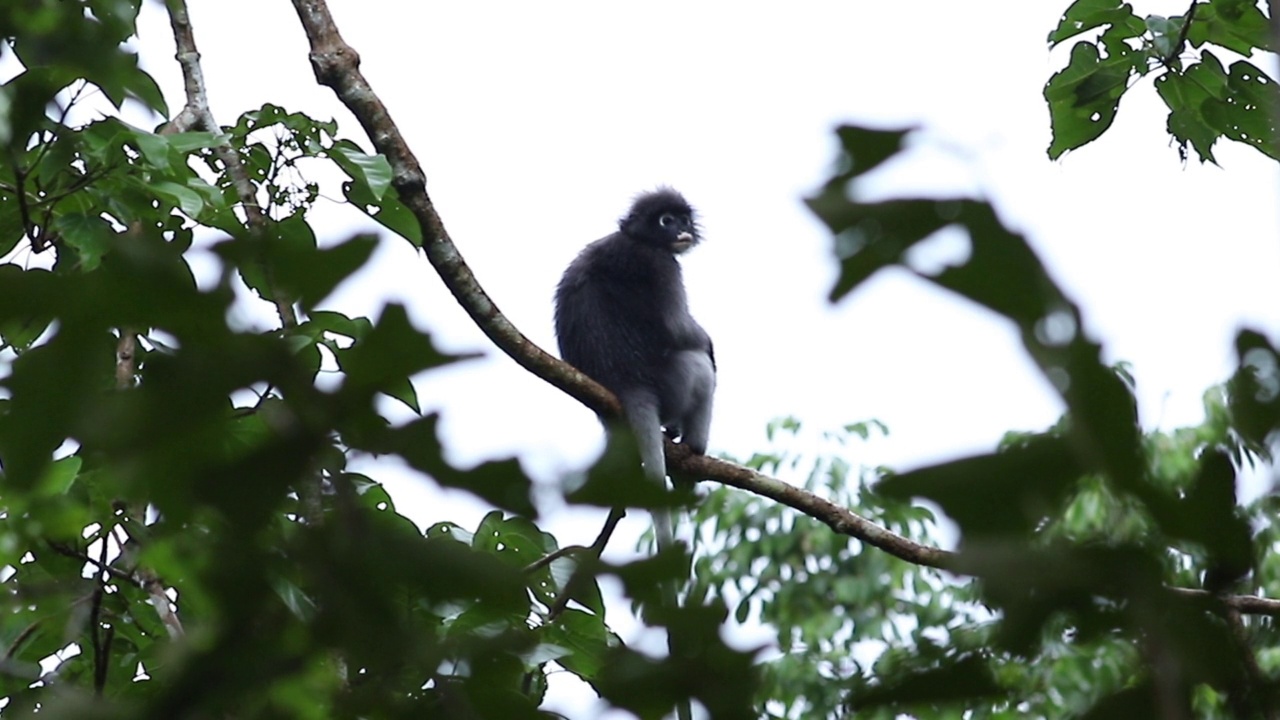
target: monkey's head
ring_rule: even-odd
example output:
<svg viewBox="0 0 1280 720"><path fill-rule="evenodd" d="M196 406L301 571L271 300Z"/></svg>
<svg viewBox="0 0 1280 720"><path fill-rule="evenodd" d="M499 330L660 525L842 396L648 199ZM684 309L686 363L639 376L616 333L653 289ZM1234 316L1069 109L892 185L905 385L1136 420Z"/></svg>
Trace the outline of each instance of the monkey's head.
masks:
<svg viewBox="0 0 1280 720"><path fill-rule="evenodd" d="M620 219L619 226L622 233L634 240L678 254L683 253L701 240L699 228L696 221L696 213L682 195L673 189L664 187L638 196L627 215Z"/></svg>

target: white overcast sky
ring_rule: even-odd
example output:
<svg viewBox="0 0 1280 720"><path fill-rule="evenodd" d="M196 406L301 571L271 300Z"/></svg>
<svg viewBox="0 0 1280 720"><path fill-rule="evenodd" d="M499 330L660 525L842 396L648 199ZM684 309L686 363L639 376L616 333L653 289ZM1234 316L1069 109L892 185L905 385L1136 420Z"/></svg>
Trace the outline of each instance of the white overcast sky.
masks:
<svg viewBox="0 0 1280 720"><path fill-rule="evenodd" d="M1009 322L902 273L884 273L835 306L825 300L836 274L829 236L800 201L826 178L836 149L831 128L841 122L923 127L912 154L883 171L877 193L990 196L1006 221L1026 234L1056 279L1082 306L1088 333L1103 342L1107 360L1132 362L1145 426L1169 428L1201 421L1201 393L1233 368L1232 338L1244 324L1280 335L1280 220L1276 166L1251 149L1220 143L1218 167L1180 162L1164 131L1165 113L1147 78L1130 91L1111 130L1099 141L1052 163L1045 154L1051 135L1042 84L1066 62L1068 47L1049 53L1044 39L1070 0L731 3L709 2L405 2L401 0L329 0L338 25L427 172L429 192L466 260L503 311L533 340L554 352L551 299L560 272L585 243L609 233L635 193L665 183L680 189L701 212L707 242L684 257L692 310L715 339L720 376L711 448L743 457L762 447L769 419L793 414L815 429L873 417L889 424L890 438L853 447L852 463L906 468L990 449L1006 430L1041 430L1058 419L1061 404L1024 354ZM449 296L424 258L404 241L384 235L374 262L325 304L350 314L375 314L388 299L403 302L445 349L484 352L487 358L419 379L423 405L439 410L450 459L462 465L517 454L538 479L549 482L590 462L601 442L592 414L497 352ZM357 124L310 72L305 37L287 0L189 0L214 114L223 125L267 102L341 123L343 134L369 147ZM391 484L401 509L421 523L450 518L472 528L485 509L385 459L361 467ZM139 51L175 110L184 103L167 20L153 0L144 6ZM373 225L332 202L322 202L314 224L325 243ZM564 543L589 540L597 525L566 521L555 528ZM1179 15L1187 2L1137 1L1139 14Z"/></svg>
<svg viewBox="0 0 1280 720"><path fill-rule="evenodd" d="M1006 221L1026 234L1055 277L1082 306L1088 333L1103 342L1107 360L1132 362L1145 426L1168 428L1201 420L1201 392L1227 377L1233 366L1232 337L1243 324L1280 332L1280 235L1276 165L1244 146L1218 145L1219 167L1180 162L1164 131L1165 113L1147 79L1128 93L1114 126L1098 141L1054 163L1046 158L1050 129L1042 85L1066 61L1067 47L1049 53L1044 39L1068 3L1011 1L692 3L505 2L411 3L392 0L329 0L338 25L428 173L428 189L464 257L502 310L533 340L554 351L550 300L560 272L585 243L610 232L636 192L669 183L683 192L702 213L706 242L684 257L692 310L715 339L720 372L711 449L744 457L762 446L768 419L793 414L815 429L873 417L888 423L890 438L856 447L855 463L905 468L990 449L1006 430L1040 430L1058 419L1062 405L1026 357L1009 322L901 272L883 273L834 307L826 299L836 273L829 235L800 202L825 179L834 157L833 127L842 122L923 127L913 152L881 173L878 193L980 194L992 198ZM483 351L487 358L425 376L417 383L424 406L441 410L449 458L463 465L516 454L544 481L588 463L601 438L592 414L497 352L449 296L424 258L405 242L385 235L374 262L326 303L351 314L375 313L386 300L398 300L448 349ZM191 0L191 11L215 117L224 125L266 102L340 122L344 134L369 147L358 126L309 69L306 40L288 1ZM154 2L145 5L139 49L175 109L183 102L167 21ZM395 484L427 522L451 517L466 524L484 510L444 511L429 481ZM372 223L324 201L315 215L322 241L334 242ZM1185 10L1182 1L1136 3L1139 13L1176 14Z"/></svg>
<svg viewBox="0 0 1280 720"><path fill-rule="evenodd" d="M987 1L734 3L408 3L391 0L329 0L339 26L427 171L430 193L463 255L504 312L533 340L554 351L550 299L560 271L585 243L610 232L635 193L664 183L680 188L702 213L707 241L684 258L693 311L714 337L721 370L712 448L744 456L761 445L766 421L790 413L819 428L874 417L890 425L891 438L860 449L859 462L906 467L988 449L1008 429L1041 429L1059 417L1060 403L1024 355L1009 322L901 273L884 273L834 307L825 300L836 273L828 235L800 201L826 177L834 155L833 127L840 122L922 126L915 152L883 172L882 193L984 193L1041 254L1053 275L1083 307L1087 332L1104 342L1107 360L1132 362L1146 426L1171 427L1201 419L1201 392L1230 374L1234 332L1244 324L1280 331L1280 238L1276 166L1251 149L1220 143L1220 167L1180 162L1164 131L1165 114L1147 79L1129 92L1113 127L1101 140L1052 163L1044 153L1051 136L1042 85L1066 60L1067 47L1050 54L1043 40L1068 2ZM450 457L462 464L517 453L542 477L586 463L600 442L591 414L495 351L447 294L427 263L402 241L385 236L375 265L345 285L327 304L352 313L373 313L387 299L400 300L449 349L483 350L489 357L419 383L425 404L442 409ZM346 135L368 143L329 90L313 83L305 39L288 1L192 0L191 10L215 116L224 124L267 101L340 122ZM147 4L140 51L176 109L183 102L168 29L155 4ZM369 223L322 202L317 231L333 242ZM1177 14L1185 2L1138 2L1139 13Z"/></svg>

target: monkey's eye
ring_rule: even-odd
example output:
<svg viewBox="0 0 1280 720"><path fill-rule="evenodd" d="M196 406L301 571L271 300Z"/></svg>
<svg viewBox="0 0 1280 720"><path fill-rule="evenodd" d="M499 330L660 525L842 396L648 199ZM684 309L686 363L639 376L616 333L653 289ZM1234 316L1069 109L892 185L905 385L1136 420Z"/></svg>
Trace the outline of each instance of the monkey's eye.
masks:
<svg viewBox="0 0 1280 720"><path fill-rule="evenodd" d="M676 216L669 214L663 214L659 219L659 225L664 228L670 227L676 224Z"/></svg>

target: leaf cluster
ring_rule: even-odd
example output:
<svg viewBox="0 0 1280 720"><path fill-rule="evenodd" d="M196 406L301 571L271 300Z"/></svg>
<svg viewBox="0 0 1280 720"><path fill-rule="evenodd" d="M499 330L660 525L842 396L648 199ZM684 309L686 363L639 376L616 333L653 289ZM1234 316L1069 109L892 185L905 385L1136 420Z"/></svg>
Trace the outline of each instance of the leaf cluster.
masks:
<svg viewBox="0 0 1280 720"><path fill-rule="evenodd" d="M1268 19L1254 0L1197 0L1180 16L1138 16L1130 3L1119 0L1078 0L1072 3L1048 38L1051 47L1085 34L1091 38L1078 40L1072 48L1068 65L1050 78L1043 91L1052 117L1053 139L1048 150L1051 159L1093 141L1111 126L1122 98L1141 76L1155 75L1155 89L1168 108L1167 130L1173 138L1183 161L1193 149L1202 162L1216 162L1212 149L1221 137L1246 144L1274 159L1280 159L1275 122L1280 105L1280 93L1273 78L1248 59L1259 51L1273 51ZM1226 66L1210 48L1239 58Z"/></svg>
<svg viewBox="0 0 1280 720"><path fill-rule="evenodd" d="M0 695L6 715L56 717L540 718L549 673L572 672L613 704L652 719L693 697L721 717L750 717L751 655L729 648L717 633L724 607L655 608L651 622L688 639L682 656L656 659L625 646L607 626L597 575L612 575L638 600L688 565L679 557L610 565L560 545L538 527L530 480L512 458L461 471L445 462L432 414L394 425L379 410L386 396L420 412L414 376L468 358L441 352L397 304L365 318L321 308L332 291L365 264L378 241L364 234L338 241L317 236L309 212L328 189L312 178L338 176L347 201L413 245L421 245L422 231L395 195L387 160L340 136L338 126L269 104L220 127L163 126L157 131L77 111L91 96L167 114L155 84L128 50L139 2L41 0L0 6L0 52L12 54L23 70L0 90L0 203L0 254L27 259L0 265L0 628ZM469 492L496 508L473 529L443 523L422 531L400 514L379 482L348 469L351 458L392 454L437 483ZM237 313L245 287L281 311L278 326L262 328ZM605 464L593 473L616 483L639 472ZM198 281L191 263L203 251L216 270Z"/></svg>
<svg viewBox="0 0 1280 720"><path fill-rule="evenodd" d="M1238 337L1239 370L1229 384L1206 395L1206 422L1200 427L1143 435L1128 372L1105 365L1078 308L1053 280L1022 237L1006 228L986 202L961 198L860 201L859 182L900 150L907 132L843 127L837 173L808 203L833 232L840 270L831 298L840 299L881 269L896 267L999 314L1017 328L1026 351L1059 394L1068 411L1055 427L1038 434L1011 434L996 452L914 470L862 478L875 490L849 491L848 469L839 460L819 459L806 481L911 538L931 533L931 517L901 503L926 498L956 523L957 550L947 569L976 581L966 584L847 546L810 521L723 498L713 514L735 518L717 526L715 559L699 562L738 596L738 618L759 615L777 627L783 656L770 665L800 692L789 694L776 682L768 700L785 699L783 717L831 716L856 708L860 717L891 717L905 711L919 717L952 717L962 707L981 717L1009 717L1064 708L1083 717L1263 716L1278 703L1274 666L1264 659L1273 627L1270 617L1244 619L1217 595L1247 586L1263 593L1275 579L1263 571L1274 531L1267 497L1241 509L1235 496L1238 470L1265 458L1280 423L1276 349L1259 333L1243 330ZM922 270L910 263L911 250L942 230L964 233L969 252L945 268ZM847 693L835 705L832 686L800 685L792 655L825 671ZM776 468L800 460L783 456L753 459ZM868 642L880 651L860 660Z"/></svg>

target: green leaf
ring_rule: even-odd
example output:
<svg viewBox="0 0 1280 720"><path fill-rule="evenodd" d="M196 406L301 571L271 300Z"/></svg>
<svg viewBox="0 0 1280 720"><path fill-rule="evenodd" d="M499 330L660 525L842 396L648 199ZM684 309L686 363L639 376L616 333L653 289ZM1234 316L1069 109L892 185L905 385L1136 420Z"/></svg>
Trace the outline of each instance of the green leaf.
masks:
<svg viewBox="0 0 1280 720"><path fill-rule="evenodd" d="M392 304L387 306L374 328L359 342L337 353L337 359L345 374L344 393L355 395L367 395L374 391L385 392L396 387L417 372L471 358L475 355L454 355L442 353L437 350L429 335L413 327L403 306Z"/></svg>
<svg viewBox="0 0 1280 720"><path fill-rule="evenodd" d="M82 458L73 455L55 461L48 467L40 484L47 492L55 494L64 494L68 492L79 474L82 464Z"/></svg>
<svg viewBox="0 0 1280 720"><path fill-rule="evenodd" d="M1211 44L1219 45L1246 57L1253 55L1255 50L1271 50L1271 39L1267 17L1253 0L1212 0L1207 3L1202 2L1196 5L1197 13L1187 35L1188 41L1195 47Z"/></svg>
<svg viewBox="0 0 1280 720"><path fill-rule="evenodd" d="M1162 58L1171 58L1179 48L1184 21L1182 17L1167 18L1156 15L1146 17L1145 24L1152 37L1152 43L1156 52Z"/></svg>
<svg viewBox="0 0 1280 720"><path fill-rule="evenodd" d="M0 349L12 348L20 352L28 349L48 328L52 321L52 317L18 316L0 316Z"/></svg>
<svg viewBox="0 0 1280 720"><path fill-rule="evenodd" d="M217 244L213 250L239 269L245 282L265 298L272 298L279 294L286 298L297 301L308 311L333 292L337 285L365 264L376 246L376 238L366 235L358 235L330 248L318 249L311 229L301 216L296 215L269 226L271 233L262 237L244 237Z"/></svg>
<svg viewBox="0 0 1280 720"><path fill-rule="evenodd" d="M189 217L195 218L200 216L205 206L204 201L198 193L183 185L168 181L156 181L149 186L156 194L168 200L179 207Z"/></svg>
<svg viewBox="0 0 1280 720"><path fill-rule="evenodd" d="M986 661L979 657L970 655L946 662L943 666L920 671L912 671L888 678L881 684L858 690L850 694L849 707L856 712L887 706L898 713L906 713L917 707L926 707L935 703L955 703L958 708L973 707L975 700L993 698L1006 694L993 677Z"/></svg>
<svg viewBox="0 0 1280 720"><path fill-rule="evenodd" d="M84 272L90 272L98 268L103 255L107 253L116 234L101 218L79 213L67 213L59 216L55 224L55 229L68 246L76 251L79 269Z"/></svg>
<svg viewBox="0 0 1280 720"><path fill-rule="evenodd" d="M1088 42L1079 42L1073 48L1068 66L1051 77L1043 92L1050 109L1053 139L1048 152L1051 159L1057 159L1066 151L1080 147L1100 136L1113 122L1121 98L1128 88L1128 81L1135 73L1141 59L1123 55L1114 55L1101 59L1097 46Z"/></svg>
<svg viewBox="0 0 1280 720"><path fill-rule="evenodd" d="M1273 346L1264 334L1252 329L1243 329L1236 338L1237 369L1229 385L1230 408L1232 424L1244 437L1257 446L1266 446L1280 430L1280 350Z"/></svg>
<svg viewBox="0 0 1280 720"><path fill-rule="evenodd" d="M536 561L556 549L555 541L550 535L541 531L528 519L520 517L503 517L502 513L496 511L488 514L477 529L473 539L473 548L493 554L514 567L523 568Z"/></svg>
<svg viewBox="0 0 1280 720"><path fill-rule="evenodd" d="M317 609L313 600L306 595L299 587L283 578L277 578L274 584L276 593L293 614L303 620L308 620L316 614Z"/></svg>
<svg viewBox="0 0 1280 720"><path fill-rule="evenodd" d="M381 198L375 197L367 185L353 182L343 183L344 196L349 203L365 212L368 216L393 232L407 240L416 247L422 247L423 237L421 227L415 215L392 193L388 193Z"/></svg>
<svg viewBox="0 0 1280 720"><path fill-rule="evenodd" d="M710 717L726 720L754 720L758 717L751 704L752 691L757 684L757 674L752 662L753 651L737 651L726 646L720 635L720 628L727 615L721 603L714 602L705 606L680 608L667 613L664 622L672 639L673 656L658 662L625 648L612 649L593 684L605 699L644 718L658 718L667 715L676 704L695 697L707 710ZM697 648L685 652L682 648Z"/></svg>
<svg viewBox="0 0 1280 720"><path fill-rule="evenodd" d="M843 297L879 270L897 264L906 264L907 251L939 230L954 226L967 231L970 248L969 257L934 274L920 273L923 277L1009 318L1017 325L1028 352L1066 400L1073 422L1068 430L1086 467L1102 469L1117 481L1132 487L1143 475L1136 411L1132 392L1112 370L1101 364L1101 347L1084 336L1079 310L1058 288L1024 238L1005 228L989 204L972 200L911 199L866 203L850 199L838 176L807 202L836 235L836 253L841 262L841 273L831 294L832 301ZM989 282L993 276L1003 278L1000 283Z"/></svg>
<svg viewBox="0 0 1280 720"><path fill-rule="evenodd" d="M1275 123L1275 114L1280 107L1280 92L1277 88L1276 81L1250 63L1240 60L1231 66L1227 84L1228 96L1224 99L1209 97L1201 103L1201 111L1209 126L1233 140L1247 144L1274 159L1280 159L1280 151L1277 147L1277 129Z"/></svg>
<svg viewBox="0 0 1280 720"><path fill-rule="evenodd" d="M495 506L519 515L536 518L537 510L530 499L531 483L516 460L509 460L486 463L465 471L458 470L443 460L439 440L435 429L438 418L433 414L397 428L361 428L344 430L343 438L353 447L376 453L397 453L414 468L427 474L441 484L467 490Z"/></svg>
<svg viewBox="0 0 1280 720"><path fill-rule="evenodd" d="M375 202L381 202L391 186L392 174L391 166L383 154L371 155L364 152L351 141L341 140L334 144L331 152L334 160L353 180L359 186L370 194Z"/></svg>
<svg viewBox="0 0 1280 720"><path fill-rule="evenodd" d="M959 526L966 540L1008 536L1026 536L1039 527L1043 519L1058 510L1066 492L1084 472L1068 443L1061 438L1041 436L993 454L968 458L894 475L881 482L876 489L880 494L899 499L925 497L937 503ZM999 505L1001 512L991 512L994 505Z"/></svg>
<svg viewBox="0 0 1280 720"><path fill-rule="evenodd" d="M297 332L305 334L317 340L325 333L332 333L358 341L362 340L373 328L373 324L368 318L362 317L352 318L334 311L313 311L308 314L308 320L298 326Z"/></svg>
<svg viewBox="0 0 1280 720"><path fill-rule="evenodd" d="M198 150L212 149L218 147L227 141L227 134L202 131L188 131L161 136L174 151L184 156ZM140 136L150 134L139 132Z"/></svg>
<svg viewBox="0 0 1280 720"><path fill-rule="evenodd" d="M382 392L395 399L398 400L415 413L421 414L421 410L417 396L416 389L408 377L403 379L394 381L382 388Z"/></svg>
<svg viewBox="0 0 1280 720"><path fill-rule="evenodd" d="M1140 717L1157 717L1166 712L1172 711L1172 706L1162 704L1158 699L1168 701L1167 691L1162 695L1150 680L1144 680L1103 698L1086 713L1081 716L1081 720L1127 720ZM1179 692L1180 704L1186 703L1188 699ZM1185 707L1185 714L1191 715L1191 707Z"/></svg>
<svg viewBox="0 0 1280 720"><path fill-rule="evenodd" d="M573 608L568 608L552 623L542 625L538 630L544 641L568 650L567 654L555 659L561 666L590 683L596 677L604 665L609 649L620 644L616 637L612 635L598 616Z"/></svg>
<svg viewBox="0 0 1280 720"><path fill-rule="evenodd" d="M836 132L844 152L841 158L842 177L852 178L869 172L903 149L903 140L914 128L879 130L849 125L837 127Z"/></svg>
<svg viewBox="0 0 1280 720"><path fill-rule="evenodd" d="M160 117L169 117L170 113L162 91L153 77L139 68L134 72L128 73L125 78L124 87L130 96L139 101L156 115Z"/></svg>
<svg viewBox="0 0 1280 720"><path fill-rule="evenodd" d="M157 169L164 171L172 171L171 154L172 146L165 136L135 129L131 129L130 138L134 144L142 154L147 163Z"/></svg>
<svg viewBox="0 0 1280 720"><path fill-rule="evenodd" d="M44 66L35 63L3 85L9 99L11 131L11 138L26 138L46 121L45 109L57 93L76 79L75 71L64 66Z"/></svg>
<svg viewBox="0 0 1280 720"><path fill-rule="evenodd" d="M337 245L314 252L307 252L299 256L277 259L276 271L278 280L291 296L296 297L304 309L309 310L331 294L336 287L362 267L368 260L377 244L376 237L369 235L357 235Z"/></svg>
<svg viewBox="0 0 1280 720"><path fill-rule="evenodd" d="M1156 90L1170 110L1167 128L1178 142L1184 160L1188 143L1194 147L1201 161L1215 162L1211 149L1221 133L1209 124L1203 112L1206 103L1215 100L1223 100L1231 94L1227 85L1228 75L1214 55L1206 51L1202 55L1201 61L1188 66L1181 72L1170 71L1163 74L1155 82Z"/></svg>
<svg viewBox="0 0 1280 720"><path fill-rule="evenodd" d="M1098 27L1110 26L1126 32L1128 37L1138 36L1146 29L1142 19L1135 14L1131 5L1123 0L1076 0L1067 9L1056 28L1048 35L1048 43L1053 47L1065 40Z"/></svg>

